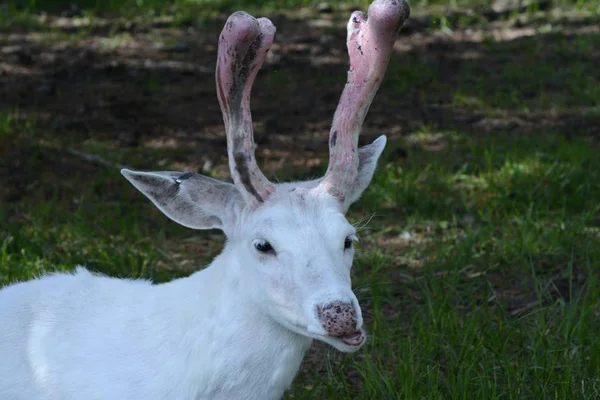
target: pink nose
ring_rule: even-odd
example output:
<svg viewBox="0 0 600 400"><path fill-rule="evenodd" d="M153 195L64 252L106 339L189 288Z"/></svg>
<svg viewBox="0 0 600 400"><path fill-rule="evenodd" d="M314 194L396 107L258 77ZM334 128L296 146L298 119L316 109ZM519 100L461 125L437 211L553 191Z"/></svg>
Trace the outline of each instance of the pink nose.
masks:
<svg viewBox="0 0 600 400"><path fill-rule="evenodd" d="M317 313L323 327L328 335L339 337L350 335L356 332L357 328L357 316L354 304L338 301L333 302L322 306L317 306Z"/></svg>

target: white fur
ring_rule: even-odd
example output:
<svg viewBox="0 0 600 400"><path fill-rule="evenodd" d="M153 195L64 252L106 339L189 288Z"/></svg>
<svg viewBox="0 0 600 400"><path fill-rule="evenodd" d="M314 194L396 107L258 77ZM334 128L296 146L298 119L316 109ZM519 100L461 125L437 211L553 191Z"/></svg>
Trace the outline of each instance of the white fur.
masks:
<svg viewBox="0 0 600 400"><path fill-rule="evenodd" d="M307 338L292 333L267 318L248 301L232 301L244 283L231 274L231 265L221 265L229 249L209 267L187 278L153 286L147 281L120 280L93 275L81 267L72 275L52 275L30 282L17 284L0 291L0 318L2 322L0 348L0 400L133 399L276 399L289 386L311 341Z"/></svg>
<svg viewBox="0 0 600 400"><path fill-rule="evenodd" d="M141 280L121 280L93 274L80 267L72 274L52 274L27 282L17 283L0 290L0 400L46 400L261 399L279 399L291 383L313 339L325 341L343 352L359 349L327 335L315 312L316 306L334 301L351 302L357 309L357 330L363 325L360 310L349 280L354 250L344 250L344 239L356 233L344 216L339 201L328 195L309 190L319 181L278 185L276 193L257 209L247 207L232 185L196 175L177 182L178 173L147 173L124 171L124 175L172 219L184 225L197 228L219 227L227 233L228 241L223 251L207 268L188 277L157 285ZM381 139L360 149L361 161L356 185L349 194L353 201L358 198L372 177L376 162L385 144L385 139ZM256 239L268 240L277 251L273 256L260 253L252 246Z"/></svg>

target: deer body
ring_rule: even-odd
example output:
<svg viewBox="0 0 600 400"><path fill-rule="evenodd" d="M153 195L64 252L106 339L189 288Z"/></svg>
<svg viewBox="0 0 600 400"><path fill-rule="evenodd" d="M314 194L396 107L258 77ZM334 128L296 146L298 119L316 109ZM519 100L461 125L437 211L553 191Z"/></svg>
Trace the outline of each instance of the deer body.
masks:
<svg viewBox="0 0 600 400"><path fill-rule="evenodd" d="M0 304L10 301L13 309L0 309L1 321L11 321L10 329L2 328L0 347L0 398L5 400L148 399L278 399L291 383L312 340L292 332L266 317L243 293L240 282L230 273L230 265L222 262L222 255L211 266L186 278L159 285L152 285L146 281L120 280L93 275L80 267L74 275L62 274L12 286L0 292Z"/></svg>
<svg viewBox="0 0 600 400"><path fill-rule="evenodd" d="M351 67L342 97L335 113L329 139L330 163L324 178L307 182L272 183L262 174L255 159L249 92L276 32L270 21L239 12L229 18L220 36L216 76L217 92L225 124L232 184L189 172L141 172L124 169L121 174L172 220L191 229L221 229L228 238L224 251L206 268L190 276L157 286L143 280L120 280L92 274L80 266L74 273L48 275L32 281L14 284L0 290L0 400L125 400L278 399L291 383L312 340L320 340L344 352L358 351L367 339L360 307L351 289L350 271L354 254L355 229L344 215L368 186L386 142L385 136L359 149L358 138L365 114L380 84L391 53L397 29L408 16L409 8L402 0L376 0L369 9L369 20L360 12L353 13L348 24L348 47Z"/></svg>

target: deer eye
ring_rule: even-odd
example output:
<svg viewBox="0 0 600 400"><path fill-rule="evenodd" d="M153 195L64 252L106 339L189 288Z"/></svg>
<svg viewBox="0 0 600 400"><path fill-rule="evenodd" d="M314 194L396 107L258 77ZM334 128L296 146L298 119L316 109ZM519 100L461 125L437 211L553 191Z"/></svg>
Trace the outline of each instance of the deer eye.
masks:
<svg viewBox="0 0 600 400"><path fill-rule="evenodd" d="M358 238L354 235L350 235L346 237L344 243L344 249L347 250L351 248L352 248L353 244L354 241L358 241Z"/></svg>
<svg viewBox="0 0 600 400"><path fill-rule="evenodd" d="M268 241L260 239L254 241L254 246L257 251L264 254L274 254L274 250L272 246Z"/></svg>

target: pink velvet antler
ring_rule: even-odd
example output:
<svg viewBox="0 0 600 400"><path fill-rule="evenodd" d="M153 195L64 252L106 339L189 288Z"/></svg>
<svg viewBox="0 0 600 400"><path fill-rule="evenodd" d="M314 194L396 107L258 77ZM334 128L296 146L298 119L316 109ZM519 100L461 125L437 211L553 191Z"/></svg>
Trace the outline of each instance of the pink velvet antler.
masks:
<svg viewBox="0 0 600 400"><path fill-rule="evenodd" d="M274 187L259 169L255 157L250 100L252 85L257 74L264 61L273 39L276 30L271 21L265 18L256 19L244 12L236 12L229 17L220 35L218 49L218 57L216 71L217 93L223 116L227 137L229 164L233 180L242 193L247 203L254 207L263 202L274 191Z"/></svg>
<svg viewBox="0 0 600 400"><path fill-rule="evenodd" d="M334 115L329 141L330 156L328 169L318 190L325 190L344 203L348 191L355 182L358 171L358 139L365 116L384 76L398 30L409 16L410 8L404 0L375 0L368 9L368 18L361 12L355 12L351 15L347 28L347 45L350 61L347 82Z"/></svg>

